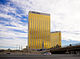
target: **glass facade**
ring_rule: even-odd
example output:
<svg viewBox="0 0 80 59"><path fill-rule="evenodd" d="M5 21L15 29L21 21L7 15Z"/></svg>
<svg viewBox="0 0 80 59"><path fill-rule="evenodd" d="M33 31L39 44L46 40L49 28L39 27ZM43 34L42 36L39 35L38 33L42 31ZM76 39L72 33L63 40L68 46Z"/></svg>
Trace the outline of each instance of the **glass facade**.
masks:
<svg viewBox="0 0 80 59"><path fill-rule="evenodd" d="M57 47L57 46L61 47L61 32L53 32L49 35L51 36L50 40L51 38L51 47Z"/></svg>
<svg viewBox="0 0 80 59"><path fill-rule="evenodd" d="M28 43L29 48L36 49L49 48L51 47L50 32L50 15L49 14L41 13L30 11L29 14L29 20L28 18L29 22L28 26L29 28L28 29L29 31L28 38L29 36Z"/></svg>

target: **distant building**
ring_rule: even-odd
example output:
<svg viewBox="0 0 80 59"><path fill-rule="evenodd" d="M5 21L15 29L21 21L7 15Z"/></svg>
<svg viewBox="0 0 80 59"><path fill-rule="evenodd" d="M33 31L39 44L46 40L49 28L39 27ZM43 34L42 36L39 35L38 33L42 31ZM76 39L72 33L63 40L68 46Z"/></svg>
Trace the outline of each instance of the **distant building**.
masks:
<svg viewBox="0 0 80 59"><path fill-rule="evenodd" d="M55 32L51 32L50 34L51 38L50 36L51 42L51 47L56 48L61 47L61 32L57 31Z"/></svg>
<svg viewBox="0 0 80 59"><path fill-rule="evenodd" d="M50 38L50 14L43 13L31 11L29 13L29 20L28 18L29 22L29 33L28 38L29 36L28 44L29 48L36 49L49 48L51 47L51 45L50 41L51 43Z"/></svg>

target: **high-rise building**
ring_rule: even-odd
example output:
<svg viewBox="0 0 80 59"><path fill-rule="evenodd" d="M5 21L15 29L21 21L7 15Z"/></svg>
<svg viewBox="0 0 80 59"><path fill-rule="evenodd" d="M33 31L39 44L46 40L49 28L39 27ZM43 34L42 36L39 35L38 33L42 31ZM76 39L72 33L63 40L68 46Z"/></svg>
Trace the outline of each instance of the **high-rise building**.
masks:
<svg viewBox="0 0 80 59"><path fill-rule="evenodd" d="M52 48L57 47L61 47L61 32L59 31L55 31L57 32L51 32L50 36L52 37L50 37L51 41L51 47L54 47Z"/></svg>
<svg viewBox="0 0 80 59"><path fill-rule="evenodd" d="M29 22L28 25L29 29L28 27L29 32L28 37L28 44L29 48L36 49L49 48L51 47L50 32L50 14L43 13L31 11L29 11L29 20L28 18Z"/></svg>
<svg viewBox="0 0 80 59"><path fill-rule="evenodd" d="M43 13L31 11L29 11L29 20L28 18L29 22L28 25L29 29L28 27L29 32L28 37L28 44L29 48L34 49L45 49L53 47L53 48L56 47L61 47L61 32L59 31L54 32L50 32L50 14Z"/></svg>

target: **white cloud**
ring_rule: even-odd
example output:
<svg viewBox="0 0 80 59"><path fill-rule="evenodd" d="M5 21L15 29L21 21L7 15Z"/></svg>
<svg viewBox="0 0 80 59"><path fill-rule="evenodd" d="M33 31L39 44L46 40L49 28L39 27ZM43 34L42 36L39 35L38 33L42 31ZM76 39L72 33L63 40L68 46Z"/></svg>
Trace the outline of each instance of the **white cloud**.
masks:
<svg viewBox="0 0 80 59"><path fill-rule="evenodd" d="M23 48L26 47L27 43L28 33L27 34L28 28L27 27L27 23L25 24L19 20L22 20L19 18L17 18L11 15L8 15L8 13L13 13L17 15L15 16L23 17L21 16L22 14L20 14L16 13L16 8L17 10L16 6L15 8L9 6L11 5L0 5L1 6L0 10L4 11L1 13L0 12L0 17L2 17L6 19L8 19L8 21L2 20L0 20L0 23L4 23L5 24L0 24L0 46L4 47L5 46L6 47L10 46L9 47L13 46L11 47L16 47L16 45L18 45L17 48L20 44L20 46L22 46ZM13 29L23 31L27 33L16 32L18 31L12 31L15 30ZM13 25L11 26L4 26L7 24L8 25ZM12 48L12 49L16 49L16 48ZM23 15L24 15L25 14L23 14ZM13 42L13 43L12 44L12 42ZM0 49L1 49L1 48L0 47ZM6 49L7 48L5 48L5 49Z"/></svg>
<svg viewBox="0 0 80 59"><path fill-rule="evenodd" d="M0 5L0 10L4 11L5 13L3 14L7 14L8 12L17 13L15 12L16 8L10 7L9 3L8 5Z"/></svg>
<svg viewBox="0 0 80 59"><path fill-rule="evenodd" d="M1 32L0 30L0 37L7 37L11 38L20 37L28 37L28 33L24 33L13 31L14 29L19 30L23 30L21 31L27 32L27 31L26 27L21 27L23 28L19 27L14 27L8 26L0 25L1 30L0 28ZM25 30L24 31L24 29L25 29Z"/></svg>
<svg viewBox="0 0 80 59"><path fill-rule="evenodd" d="M28 43L27 43L28 33L20 33L20 32L12 31L11 29L14 29L14 28L10 28L6 26L1 27L1 24L0 27L1 29L0 29L1 31L0 31L0 46L4 47L5 46L7 47L8 46L16 47L17 46L17 49L18 49L19 45L22 46L22 48L25 48ZM11 49L16 49L16 48L11 48ZM19 28L18 28L19 31ZM1 37L3 37L1 38ZM16 29L16 28L15 28ZM22 37L22 38L21 38Z"/></svg>
<svg viewBox="0 0 80 59"><path fill-rule="evenodd" d="M15 18L10 15L4 14L2 14L1 12L0 17L6 18L10 20L14 20Z"/></svg>
<svg viewBox="0 0 80 59"><path fill-rule="evenodd" d="M0 40L0 46L5 47L3 46L8 46L6 47L11 46L16 48L12 48L10 49L16 49L17 48L18 50L20 45L20 48L22 45L22 49L26 47L27 43L26 41L28 40L17 38L14 39L10 39L12 40L6 39L4 39ZM1 49L1 48L0 47L0 49Z"/></svg>
<svg viewBox="0 0 80 59"><path fill-rule="evenodd" d="M67 40L67 41L71 40L76 41L80 41L80 33L78 36L78 33L72 33L68 32L70 33L64 32L62 34L62 40Z"/></svg>

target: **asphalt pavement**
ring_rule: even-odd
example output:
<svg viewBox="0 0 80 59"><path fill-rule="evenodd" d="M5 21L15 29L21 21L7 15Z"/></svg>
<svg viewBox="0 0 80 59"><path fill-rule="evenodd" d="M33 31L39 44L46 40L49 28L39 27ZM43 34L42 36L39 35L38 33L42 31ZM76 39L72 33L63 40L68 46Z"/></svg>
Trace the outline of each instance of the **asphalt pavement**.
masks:
<svg viewBox="0 0 80 59"><path fill-rule="evenodd" d="M3 56L5 55L0 56L0 59L80 59L80 55L68 55L62 54L64 55L59 54L61 55L57 54L59 55L14 55L16 56L12 55L7 55Z"/></svg>

